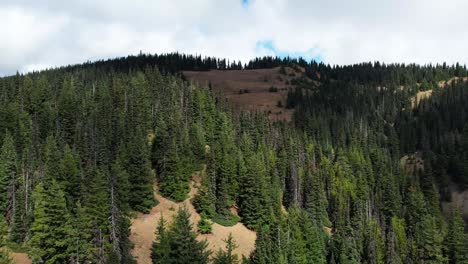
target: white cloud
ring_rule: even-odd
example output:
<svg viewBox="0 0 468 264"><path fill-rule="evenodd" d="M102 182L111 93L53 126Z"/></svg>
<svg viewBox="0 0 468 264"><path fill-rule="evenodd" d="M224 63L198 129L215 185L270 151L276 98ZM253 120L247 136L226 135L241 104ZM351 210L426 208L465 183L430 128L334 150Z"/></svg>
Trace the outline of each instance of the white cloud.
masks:
<svg viewBox="0 0 468 264"><path fill-rule="evenodd" d="M366 0L347 1L343 0L320 1L316 0L251 0L246 8L240 0L225 1L207 0L192 1L176 0L167 1L159 0L88 0L80 1L44 0L3 0L0 4L0 75L11 74L17 70L24 71L138 53L139 51L157 53L176 51L246 60L252 57L271 54L271 50L257 48L258 41L271 41L277 50L297 54L314 50L326 63L345 64L367 61L434 63L442 61L468 63L468 30L465 13L468 8L468 1L460 0L437 1L433 0L384 0L380 1Z"/></svg>

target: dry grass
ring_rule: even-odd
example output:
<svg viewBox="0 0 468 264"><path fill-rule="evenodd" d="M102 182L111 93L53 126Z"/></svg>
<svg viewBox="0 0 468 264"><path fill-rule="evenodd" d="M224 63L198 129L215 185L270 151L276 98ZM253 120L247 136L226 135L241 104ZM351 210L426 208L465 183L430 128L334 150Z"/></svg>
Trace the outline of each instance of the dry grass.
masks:
<svg viewBox="0 0 468 264"><path fill-rule="evenodd" d="M133 255L139 264L151 264L151 247L155 237L155 231L161 215L170 223L175 213L182 207L186 207L191 214L191 221L194 231L197 231L197 224L200 219L200 215L198 214L190 201L196 194L200 185L200 177L199 173L195 173L192 177L191 186L191 190L187 199L179 203L169 200L163 197L157 192L158 188L157 184L154 185L155 193L155 197L160 203L153 208L149 214L138 213L137 217L132 220L130 240L134 243ZM214 223L212 227L212 234L198 235L197 239L201 240L206 239L208 243L208 248L214 252L218 251L220 248L224 249L225 245L224 241L231 232L239 247L234 252L240 256L249 256L255 247L256 233L248 229L241 223L239 223L231 227L225 227Z"/></svg>
<svg viewBox="0 0 468 264"><path fill-rule="evenodd" d="M19 264L31 264L32 262L28 255L25 253L17 253L11 252L13 253L10 253L11 258L12 258L14 263Z"/></svg>
<svg viewBox="0 0 468 264"><path fill-rule="evenodd" d="M421 100L429 98L432 95L433 91L434 90L428 90L426 91L421 91L416 94L416 96L411 99L411 104L413 109L414 108L420 104ZM456 81L460 81L464 82L468 81L468 77L464 77L462 78L458 77L454 77L446 81L442 81L437 84L439 88L443 88L447 86L447 85L451 85L452 83ZM419 83L418 86L420 85Z"/></svg>
<svg viewBox="0 0 468 264"><path fill-rule="evenodd" d="M425 91L421 91L416 94L416 96L411 99L411 104L412 108L415 108L421 101L421 100L429 98L432 95L433 91L434 90L429 90Z"/></svg>
<svg viewBox="0 0 468 264"><path fill-rule="evenodd" d="M287 95L287 90L293 86L290 83L292 79L302 76L302 68L297 72L290 68L286 67L286 76L279 73L280 67L268 69L242 70L228 70L224 71L220 70L202 71L184 71L183 73L186 78L192 82L203 87L208 87L210 82L215 94L224 96L233 106L252 111L264 111L269 113L269 117L274 120L291 120L292 114L294 110L276 106L280 100L284 106ZM270 87L278 88L278 92L269 92ZM247 91L247 93L240 93L240 91Z"/></svg>

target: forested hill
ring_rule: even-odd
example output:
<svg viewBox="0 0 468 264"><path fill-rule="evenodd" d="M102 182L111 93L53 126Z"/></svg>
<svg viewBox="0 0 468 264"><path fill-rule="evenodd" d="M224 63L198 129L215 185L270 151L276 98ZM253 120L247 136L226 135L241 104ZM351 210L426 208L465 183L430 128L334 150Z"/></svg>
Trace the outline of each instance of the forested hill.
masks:
<svg viewBox="0 0 468 264"><path fill-rule="evenodd" d="M468 184L468 74L465 66L366 63L347 66L332 66L300 59L257 58L244 65L214 58L176 54L158 55L142 55L71 66L0 79L0 263L9 263L9 250L26 251L35 263L136 263L129 238L130 219L136 211L147 212L158 203L153 197L153 182L157 180L160 195L177 202L188 198L191 174L204 168L197 194L192 201L201 218L197 231L209 234L213 222L228 226L240 221L257 234L256 248L244 263L468 263L468 241L460 208L455 206L441 206L450 200L454 185L463 190ZM302 67L304 74L291 81L284 108L294 109L292 122L272 121L262 112L234 111L209 91L185 81L179 71L248 70L279 67L279 74L287 74L285 67ZM226 251L208 252L206 243L196 240L188 210L181 209L168 227L161 219L152 251L153 263L241 263L240 257L232 254L236 242L226 238ZM411 171L399 163L416 153L421 164ZM432 90L431 96L418 102L413 100L418 92Z"/></svg>

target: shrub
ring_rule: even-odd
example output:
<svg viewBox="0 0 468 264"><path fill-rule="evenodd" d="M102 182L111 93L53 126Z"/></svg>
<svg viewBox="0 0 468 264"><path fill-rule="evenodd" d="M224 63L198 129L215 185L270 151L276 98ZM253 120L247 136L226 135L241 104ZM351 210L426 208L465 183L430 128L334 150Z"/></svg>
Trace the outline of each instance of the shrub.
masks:
<svg viewBox="0 0 468 264"><path fill-rule="evenodd" d="M240 221L240 217L235 215L229 214L225 215L221 214L215 214L215 215L212 220L216 223L226 227L233 226L239 222Z"/></svg>
<svg viewBox="0 0 468 264"><path fill-rule="evenodd" d="M212 224L210 220L208 219L207 218L205 214L201 214L201 218L199 222L198 223L198 229L201 234L208 234L212 232Z"/></svg>
<svg viewBox="0 0 468 264"><path fill-rule="evenodd" d="M272 86L269 88L269 92L278 92L278 88L274 86Z"/></svg>

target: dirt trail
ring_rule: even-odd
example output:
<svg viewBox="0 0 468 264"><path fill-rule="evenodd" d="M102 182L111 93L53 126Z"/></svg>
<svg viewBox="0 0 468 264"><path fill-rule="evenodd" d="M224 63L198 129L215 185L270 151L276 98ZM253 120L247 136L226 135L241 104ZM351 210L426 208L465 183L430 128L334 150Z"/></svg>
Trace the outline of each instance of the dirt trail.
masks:
<svg viewBox="0 0 468 264"><path fill-rule="evenodd" d="M197 231L197 224L200 219L200 215L198 214L190 201L197 193L200 182L200 177L199 173L192 174L191 189L187 199L179 203L169 200L161 196L158 192L158 187L156 183L154 186L154 196L159 202L157 206L153 207L149 214L138 213L137 217L132 219L130 240L135 244L131 254L137 259L138 264L151 264L151 247L155 237L155 230L162 214L166 221L171 222L174 215L180 207L186 207L191 214L191 221L194 231ZM256 233L248 229L241 223L239 223L231 227L225 227L214 223L212 227L212 234L203 235L199 234L197 238L198 240L206 239L208 242L208 248L215 252L220 248L224 249L225 245L223 241L231 232L239 247L234 252L240 256L248 256L255 246Z"/></svg>

